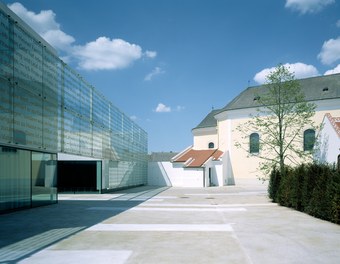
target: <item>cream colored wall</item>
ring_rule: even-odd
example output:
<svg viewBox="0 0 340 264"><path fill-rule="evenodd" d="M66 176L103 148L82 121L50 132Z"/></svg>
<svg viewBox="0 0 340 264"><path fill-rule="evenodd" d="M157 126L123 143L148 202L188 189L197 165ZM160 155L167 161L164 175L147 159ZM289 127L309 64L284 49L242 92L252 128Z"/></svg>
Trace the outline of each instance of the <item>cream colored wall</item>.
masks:
<svg viewBox="0 0 340 264"><path fill-rule="evenodd" d="M226 119L218 122L218 130L219 148L220 150L225 151L227 148L227 141L228 137L231 133L230 128L231 128L230 123L230 119Z"/></svg>
<svg viewBox="0 0 340 264"><path fill-rule="evenodd" d="M209 143L212 142L214 143L214 148L217 148L218 146L218 140L217 134L213 135L199 136L194 136L194 142L193 149L199 150L208 149Z"/></svg>
<svg viewBox="0 0 340 264"><path fill-rule="evenodd" d="M215 128L203 128L199 129L196 129L192 131L193 133L193 149L198 150L202 150L209 149L209 147L208 147L210 142L214 143L214 147L215 149L218 148L218 138L217 129Z"/></svg>
<svg viewBox="0 0 340 264"><path fill-rule="evenodd" d="M232 168L224 168L227 173L226 177L230 177L230 173L234 178L236 185L237 183L237 179L255 179L264 175L258 171L259 162L262 160L255 155L249 155L248 148L248 139L242 139L242 134L235 130L237 126L245 124L250 119L248 115L256 113L254 109L240 109L219 114L218 118L219 144L221 150L229 153L230 161ZM317 110L313 119L317 125L321 124L325 113L329 113L333 116L340 116L340 99L328 100L316 102L317 106ZM243 149L235 147L236 142L243 142ZM303 143L301 141L301 148L303 147ZM308 129L307 125L304 129Z"/></svg>
<svg viewBox="0 0 340 264"><path fill-rule="evenodd" d="M247 118L242 118L228 121L230 125L232 130L230 138L227 143L227 148L229 151L231 162L233 168L233 172L235 184L237 184L237 178L256 178L257 174L257 168L260 160L256 155L249 156L248 147L248 140L242 138L242 134L235 130L237 126L245 124L249 120L248 116ZM235 145L236 142L242 142L243 148L246 149L237 148Z"/></svg>

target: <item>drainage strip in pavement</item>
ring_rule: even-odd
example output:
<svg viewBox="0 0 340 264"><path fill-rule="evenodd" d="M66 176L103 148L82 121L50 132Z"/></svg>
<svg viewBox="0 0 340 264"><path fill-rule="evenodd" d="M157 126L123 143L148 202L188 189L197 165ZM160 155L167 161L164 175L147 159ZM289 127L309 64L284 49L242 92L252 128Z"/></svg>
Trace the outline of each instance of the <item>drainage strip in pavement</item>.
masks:
<svg viewBox="0 0 340 264"><path fill-rule="evenodd" d="M176 232L222 232L232 232L233 230L230 224L97 224L85 230L88 231L106 231L104 232L111 231L130 231L134 232L143 231L149 231L153 232L154 231L159 232L157 231Z"/></svg>
<svg viewBox="0 0 340 264"><path fill-rule="evenodd" d="M101 211L99 210L106 211L125 211L129 210L130 211L166 211L187 212L215 212L219 211L226 212L243 212L248 210L244 208L149 208L137 207L133 208L123 207L91 207L86 210L96 210Z"/></svg>

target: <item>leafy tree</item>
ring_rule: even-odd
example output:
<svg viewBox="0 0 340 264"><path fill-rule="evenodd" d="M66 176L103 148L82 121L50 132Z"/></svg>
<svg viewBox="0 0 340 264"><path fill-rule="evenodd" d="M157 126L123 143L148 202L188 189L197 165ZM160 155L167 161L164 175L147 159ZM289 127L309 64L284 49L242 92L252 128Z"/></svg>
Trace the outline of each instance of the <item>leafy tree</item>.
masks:
<svg viewBox="0 0 340 264"><path fill-rule="evenodd" d="M243 134L243 139L248 140L250 135L254 132L259 133L259 146L258 157L262 159L259 168L267 177L274 167L278 168L283 177L286 164L298 164L302 161L305 161L310 154L304 150L302 146L303 138L303 132L306 127L313 129L318 129L312 120L315 113L316 105L306 101L303 92L301 91L299 82L295 79L294 74L290 72L288 68L280 63L275 69L266 76L266 82L260 93L255 94L256 102L259 104L255 115L250 115L251 119L245 124L240 125L236 128ZM243 144L237 141L236 146L245 149ZM254 144L251 140L249 144Z"/></svg>

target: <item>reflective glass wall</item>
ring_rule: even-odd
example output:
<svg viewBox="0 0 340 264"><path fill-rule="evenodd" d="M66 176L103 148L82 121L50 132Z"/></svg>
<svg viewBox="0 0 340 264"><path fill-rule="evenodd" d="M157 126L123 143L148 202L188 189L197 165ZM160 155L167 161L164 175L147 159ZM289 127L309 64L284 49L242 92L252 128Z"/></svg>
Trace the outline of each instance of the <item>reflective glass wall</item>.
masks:
<svg viewBox="0 0 340 264"><path fill-rule="evenodd" d="M8 200L17 199L17 207L27 206L31 201L33 206L56 200L56 153L64 153L98 159L100 166L97 175L97 187L99 191L146 184L147 176L147 133L89 84L76 72L60 60L54 49L4 5L0 3L0 146L2 150L0 154L0 204L8 204Z"/></svg>
<svg viewBox="0 0 340 264"><path fill-rule="evenodd" d="M0 146L0 211L7 211L19 208L32 207L48 204L57 203L56 173L56 154L52 154L42 153L5 146Z"/></svg>
<svg viewBox="0 0 340 264"><path fill-rule="evenodd" d="M57 201L57 169L56 171L57 165L56 154L52 154L35 152L31 152L31 191L32 205L33 207L52 203Z"/></svg>
<svg viewBox="0 0 340 264"><path fill-rule="evenodd" d="M30 151L15 149L17 148L5 147L0 147L0 211L9 210L24 207L31 207L31 181L30 177L31 173L31 160Z"/></svg>
<svg viewBox="0 0 340 264"><path fill-rule="evenodd" d="M58 123L58 105L60 105L58 96L57 75L58 67L54 51L28 33L24 25L19 25L19 23L6 13L0 11L0 90L1 94L0 115L1 115L0 122L1 129L0 136L0 140L6 143L20 145L41 150L56 150L58 145L57 139Z"/></svg>

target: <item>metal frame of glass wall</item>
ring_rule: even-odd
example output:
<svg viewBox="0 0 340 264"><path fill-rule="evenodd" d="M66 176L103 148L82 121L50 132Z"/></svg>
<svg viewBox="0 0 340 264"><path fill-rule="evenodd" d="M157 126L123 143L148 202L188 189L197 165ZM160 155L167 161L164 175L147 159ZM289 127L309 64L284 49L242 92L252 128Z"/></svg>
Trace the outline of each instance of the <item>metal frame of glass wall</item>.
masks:
<svg viewBox="0 0 340 264"><path fill-rule="evenodd" d="M101 161L101 169L98 173L101 177L98 191L109 190L146 184L147 178L147 133L84 80L77 72L61 61L53 48L4 5L0 3L0 138L0 210L12 209L37 205L47 202L56 202L56 175L56 153L64 153L97 159ZM17 202L23 194L25 198L23 203ZM30 186L30 191L26 190L26 186ZM50 190L42 190L39 186ZM7 164L13 164L13 169ZM29 199L30 205L26 204Z"/></svg>

